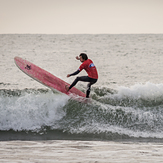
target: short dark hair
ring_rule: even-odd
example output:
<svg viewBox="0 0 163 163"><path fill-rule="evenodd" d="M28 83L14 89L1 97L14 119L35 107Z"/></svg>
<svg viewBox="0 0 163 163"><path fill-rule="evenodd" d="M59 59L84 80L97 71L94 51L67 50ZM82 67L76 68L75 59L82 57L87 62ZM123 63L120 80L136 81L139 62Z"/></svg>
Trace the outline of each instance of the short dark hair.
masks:
<svg viewBox="0 0 163 163"><path fill-rule="evenodd" d="M83 53L81 53L80 56L83 56L81 57L85 60L89 59L88 58L87 54Z"/></svg>

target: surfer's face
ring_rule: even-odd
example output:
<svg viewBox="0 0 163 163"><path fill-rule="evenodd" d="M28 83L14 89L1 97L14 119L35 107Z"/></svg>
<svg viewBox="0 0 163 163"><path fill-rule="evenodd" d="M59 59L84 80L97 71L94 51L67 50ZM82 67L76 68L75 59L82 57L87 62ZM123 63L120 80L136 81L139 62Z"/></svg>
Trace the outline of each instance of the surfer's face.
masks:
<svg viewBox="0 0 163 163"><path fill-rule="evenodd" d="M85 61L82 57L81 55L80 57L80 61L83 62Z"/></svg>

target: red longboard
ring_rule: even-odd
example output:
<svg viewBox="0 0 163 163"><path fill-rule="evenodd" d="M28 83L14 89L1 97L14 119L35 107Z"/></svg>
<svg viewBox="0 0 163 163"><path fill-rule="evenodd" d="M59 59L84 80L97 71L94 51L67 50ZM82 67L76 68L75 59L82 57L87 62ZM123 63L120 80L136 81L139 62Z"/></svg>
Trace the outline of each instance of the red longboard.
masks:
<svg viewBox="0 0 163 163"><path fill-rule="evenodd" d="M37 81L50 88L50 89L54 89L59 91L63 93L71 96L72 94L75 95L83 97L86 97L86 95L82 92L76 88L74 87L69 91L67 92L65 88L66 85L70 86L68 85L71 85L67 83L59 78L55 76L43 69L26 60L19 57L15 57L14 60L19 69L21 70L29 76Z"/></svg>

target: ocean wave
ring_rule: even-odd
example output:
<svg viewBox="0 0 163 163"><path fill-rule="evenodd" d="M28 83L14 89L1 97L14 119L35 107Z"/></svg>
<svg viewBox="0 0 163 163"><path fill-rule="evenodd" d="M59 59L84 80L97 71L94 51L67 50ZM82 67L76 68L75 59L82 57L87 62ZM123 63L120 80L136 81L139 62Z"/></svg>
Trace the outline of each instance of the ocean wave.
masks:
<svg viewBox="0 0 163 163"><path fill-rule="evenodd" d="M48 133L60 133L75 137L81 136L106 139L133 138L163 138L163 100L163 84L145 83L147 84L137 84L131 87L120 87L116 90L112 90L108 88L96 88L92 89L92 96L91 103L86 103L78 102L66 95L46 89L4 90L0 90L0 132L11 132L11 130L15 132L30 132L45 135Z"/></svg>

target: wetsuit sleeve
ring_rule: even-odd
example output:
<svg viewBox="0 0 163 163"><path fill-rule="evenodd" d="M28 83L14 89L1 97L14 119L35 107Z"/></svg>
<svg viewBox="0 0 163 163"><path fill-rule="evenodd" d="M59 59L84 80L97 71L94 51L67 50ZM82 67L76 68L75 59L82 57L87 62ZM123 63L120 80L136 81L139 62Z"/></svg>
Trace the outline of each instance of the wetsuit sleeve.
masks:
<svg viewBox="0 0 163 163"><path fill-rule="evenodd" d="M73 73L69 75L71 76L77 75L80 71L78 70Z"/></svg>

